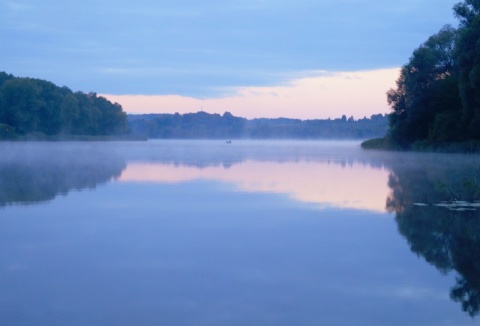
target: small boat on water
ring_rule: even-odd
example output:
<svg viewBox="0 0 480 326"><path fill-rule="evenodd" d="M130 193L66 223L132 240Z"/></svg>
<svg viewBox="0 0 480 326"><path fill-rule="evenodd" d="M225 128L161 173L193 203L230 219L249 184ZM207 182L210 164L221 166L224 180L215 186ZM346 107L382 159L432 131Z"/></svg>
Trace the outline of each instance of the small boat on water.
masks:
<svg viewBox="0 0 480 326"><path fill-rule="evenodd" d="M227 140L226 142L227 144L231 144L231 140Z"/></svg>

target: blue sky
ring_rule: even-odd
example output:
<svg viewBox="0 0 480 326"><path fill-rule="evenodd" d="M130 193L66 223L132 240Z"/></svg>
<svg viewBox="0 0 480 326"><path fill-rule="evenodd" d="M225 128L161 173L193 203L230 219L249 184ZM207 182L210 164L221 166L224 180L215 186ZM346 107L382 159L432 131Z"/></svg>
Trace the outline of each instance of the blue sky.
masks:
<svg viewBox="0 0 480 326"><path fill-rule="evenodd" d="M28 76L50 80L60 85L66 85L72 89L121 96L125 95L174 96L197 99L217 99L236 94L241 87L271 87L291 85L293 81L314 76L392 68L397 68L406 62L414 49L445 24L456 24L451 8L458 0L408 0L398 1L382 0L270 0L190 1L118 0L114 1L0 0L0 69L18 76Z"/></svg>

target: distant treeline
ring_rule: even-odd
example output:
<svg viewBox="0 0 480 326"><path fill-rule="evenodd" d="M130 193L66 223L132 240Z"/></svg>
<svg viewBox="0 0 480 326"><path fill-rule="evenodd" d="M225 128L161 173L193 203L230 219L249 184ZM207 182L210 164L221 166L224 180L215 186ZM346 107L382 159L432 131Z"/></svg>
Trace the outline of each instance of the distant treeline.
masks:
<svg viewBox="0 0 480 326"><path fill-rule="evenodd" d="M29 136L36 138L46 136L69 135L82 135L97 136L125 134L126 130L126 115L119 104L111 102L95 93L72 92L68 87L60 87L48 81L30 78L20 78L0 71L0 139L5 139Z"/></svg>
<svg viewBox="0 0 480 326"><path fill-rule="evenodd" d="M158 114L126 115L121 106L93 93L73 92L67 87L60 87L48 81L38 79L17 77L0 71L0 139L91 139L84 137L91 136L95 137L102 136L123 135L129 132L132 137L175 139L235 139L242 138L265 139L362 139L384 136L387 130L388 120L386 116L379 114L357 120L352 117L348 118L344 115L339 119L305 120L281 118L273 119L247 119L233 116L229 111L222 115L203 112L184 114Z"/></svg>
<svg viewBox="0 0 480 326"><path fill-rule="evenodd" d="M202 112L183 114L156 114L128 115L128 126L131 132L135 136L150 138L175 139L236 139L241 138L264 139L361 139L384 136L388 125L388 117L381 114L373 115L369 118L356 120L352 117L348 118L344 115L339 119L311 120L305 120L281 118L273 119L247 119L233 116L230 112L226 112L222 115Z"/></svg>

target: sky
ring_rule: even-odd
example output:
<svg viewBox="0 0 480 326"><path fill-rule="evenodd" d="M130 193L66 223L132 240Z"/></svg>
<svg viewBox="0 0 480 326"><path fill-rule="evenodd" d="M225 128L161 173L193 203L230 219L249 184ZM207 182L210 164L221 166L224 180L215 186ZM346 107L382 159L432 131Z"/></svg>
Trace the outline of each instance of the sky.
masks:
<svg viewBox="0 0 480 326"><path fill-rule="evenodd" d="M203 111L214 113L230 112L235 115L249 118L260 117L285 117L305 119L337 118L344 114L356 118L389 112L385 93L394 86L400 67L407 62L413 50L446 24L457 25L451 7L460 0L209 0L146 0L126 1L85 0L79 1L57 0L0 0L0 70L18 76L45 79L76 91L95 92L121 104L127 113L181 113Z"/></svg>

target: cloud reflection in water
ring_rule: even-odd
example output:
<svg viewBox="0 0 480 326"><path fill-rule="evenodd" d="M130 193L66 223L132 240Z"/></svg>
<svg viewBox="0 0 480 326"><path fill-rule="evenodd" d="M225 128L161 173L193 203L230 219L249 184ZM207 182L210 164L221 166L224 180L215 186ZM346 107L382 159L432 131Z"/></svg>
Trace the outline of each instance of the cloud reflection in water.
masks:
<svg viewBox="0 0 480 326"><path fill-rule="evenodd" d="M286 194L291 198L299 202L316 204L320 207L334 206L340 208L349 208L385 212L385 199L389 193L388 182L388 171L383 168L376 168L356 162L344 165L335 163L308 161L280 162L246 160L227 167L219 166L200 167L151 162L145 163L134 162L129 164L118 179L121 182L143 182L172 183L189 182L197 180L208 180L232 183L241 191L248 192L262 192Z"/></svg>

